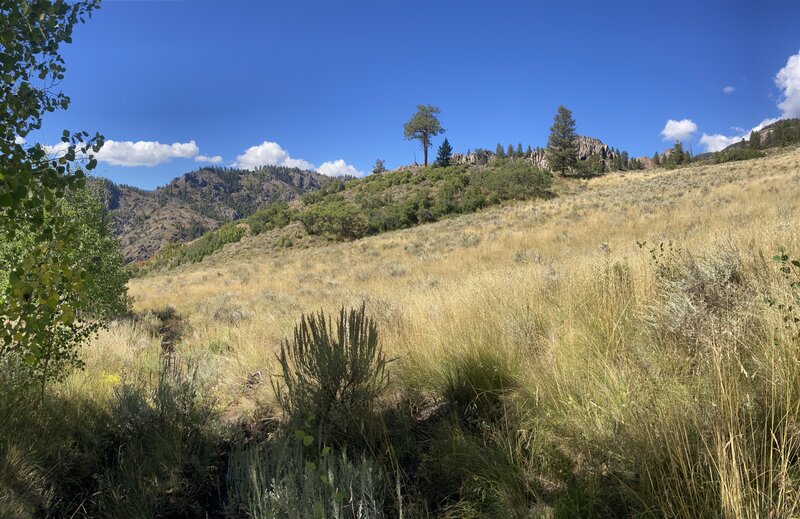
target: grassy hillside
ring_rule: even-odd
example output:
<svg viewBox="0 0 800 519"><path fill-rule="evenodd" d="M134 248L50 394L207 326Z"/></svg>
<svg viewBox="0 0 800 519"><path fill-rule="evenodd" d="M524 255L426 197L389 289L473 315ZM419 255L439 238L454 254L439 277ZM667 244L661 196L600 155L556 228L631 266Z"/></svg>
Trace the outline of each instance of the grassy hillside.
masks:
<svg viewBox="0 0 800 519"><path fill-rule="evenodd" d="M470 213L511 200L523 200L550 196L551 174L536 167L526 159L499 159L488 165L457 165L446 167L412 167L357 179L330 179L318 189L303 194L300 200L290 204L280 200L256 212L249 217L207 233L194 242L186 244L172 244L146 264L144 270L149 271L197 262L219 250L224 245L237 242L246 236L255 237L263 234L259 242L281 247L303 246L328 241L345 241L433 222L461 214Z"/></svg>
<svg viewBox="0 0 800 519"><path fill-rule="evenodd" d="M0 497L24 511L48 506L78 516L163 515L249 517L307 517L339 508L346 517L358 516L346 503L359 505L369 517L537 517L788 517L800 514L800 346L797 309L800 244L800 150L795 148L752 160L614 175L588 180L557 180L550 189L557 197L521 201L419 226L343 242L301 237L308 246L281 247L278 243L289 231L304 234L302 219L224 246L201 261L132 280L136 317L113 326L83 351L88 366L54 389L49 413L26 413L26 395L4 395L0 443L17 454L0 469L0 481L24 482ZM280 346L304 313L363 305L375 321L390 375L374 406L349 410L347 434L323 427L315 416L286 416L276 399L272 381L281 387ZM319 196L357 205L370 182Z"/></svg>

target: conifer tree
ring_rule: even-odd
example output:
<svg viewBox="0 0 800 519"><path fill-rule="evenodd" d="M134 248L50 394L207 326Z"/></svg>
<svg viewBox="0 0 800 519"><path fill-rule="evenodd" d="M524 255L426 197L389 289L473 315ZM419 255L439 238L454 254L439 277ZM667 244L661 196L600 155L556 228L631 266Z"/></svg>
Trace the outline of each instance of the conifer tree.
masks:
<svg viewBox="0 0 800 519"><path fill-rule="evenodd" d="M659 153L656 151L654 154L652 159L654 166L658 167L660 165L661 161L661 159Z"/></svg>
<svg viewBox="0 0 800 519"><path fill-rule="evenodd" d="M748 143L750 148L756 150L760 149L761 143L760 134L755 130L751 132L749 139L749 143Z"/></svg>
<svg viewBox="0 0 800 519"><path fill-rule="evenodd" d="M495 153L498 158L503 158L505 157L505 153L504 149L502 145L498 143L496 147L496 151Z"/></svg>
<svg viewBox="0 0 800 519"><path fill-rule="evenodd" d="M572 116L572 112L562 105L558 107L548 141L547 153L550 166L554 171L564 174L574 168L577 162L577 135L575 129L575 121Z"/></svg>
<svg viewBox="0 0 800 519"><path fill-rule="evenodd" d="M528 145L526 150L526 154L527 156L531 156L532 154L532 149L530 145Z"/></svg>
<svg viewBox="0 0 800 519"><path fill-rule="evenodd" d="M446 137L438 149L438 152L436 161L436 165L440 167L445 167L449 166L452 154L452 148L447 138Z"/></svg>
<svg viewBox="0 0 800 519"><path fill-rule="evenodd" d="M684 161L685 156L684 155L683 145L680 141L676 141L675 146L674 144L672 155L671 157L676 165L681 165Z"/></svg>
<svg viewBox="0 0 800 519"><path fill-rule="evenodd" d="M523 157L523 151L522 144L520 143L518 143L515 155L519 158Z"/></svg>
<svg viewBox="0 0 800 519"><path fill-rule="evenodd" d="M507 155L509 158L513 158L515 157L515 153L514 148L512 144L509 144L507 150Z"/></svg>

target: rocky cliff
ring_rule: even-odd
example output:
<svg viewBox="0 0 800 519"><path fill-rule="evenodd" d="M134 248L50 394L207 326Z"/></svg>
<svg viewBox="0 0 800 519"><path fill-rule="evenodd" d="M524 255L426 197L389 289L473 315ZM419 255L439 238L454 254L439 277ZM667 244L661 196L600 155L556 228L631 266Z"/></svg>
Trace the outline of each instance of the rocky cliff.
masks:
<svg viewBox="0 0 800 519"><path fill-rule="evenodd" d="M609 146L598 139L579 135L577 144L578 148L578 160L585 160L594 155L598 155L604 164L608 165L616 156L615 152ZM495 153L484 150L480 150L467 154L453 154L451 160L451 164L485 164L496 159ZM523 159L532 163L538 167L546 170L550 169L547 159L545 150L537 148L528 153L523 154Z"/></svg>

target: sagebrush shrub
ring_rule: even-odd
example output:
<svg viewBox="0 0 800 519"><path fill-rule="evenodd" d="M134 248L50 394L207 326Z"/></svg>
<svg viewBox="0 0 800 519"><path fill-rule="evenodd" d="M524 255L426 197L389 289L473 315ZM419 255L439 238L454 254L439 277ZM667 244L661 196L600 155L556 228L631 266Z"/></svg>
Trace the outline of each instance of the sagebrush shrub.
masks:
<svg viewBox="0 0 800 519"><path fill-rule="evenodd" d="M335 441L363 439L365 423L371 418L375 404L388 383L387 360L379 347L377 327L374 320L366 315L364 303L360 308L348 310L341 308L336 325L321 311L316 315L303 315L294 330L293 340L282 343L279 359L282 370L280 380L273 383L278 401L291 420L300 423L310 423L326 433L320 437Z"/></svg>

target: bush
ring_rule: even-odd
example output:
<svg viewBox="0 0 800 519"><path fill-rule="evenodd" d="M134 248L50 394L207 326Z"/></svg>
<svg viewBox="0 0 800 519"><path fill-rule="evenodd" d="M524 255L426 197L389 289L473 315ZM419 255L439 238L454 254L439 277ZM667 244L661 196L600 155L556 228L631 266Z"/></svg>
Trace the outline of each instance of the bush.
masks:
<svg viewBox="0 0 800 519"><path fill-rule="evenodd" d="M220 249L226 244L238 242L244 235L246 231L244 228L236 223L231 222L222 226L215 231L208 233L199 239L187 245L186 245L183 256L187 262L196 263Z"/></svg>
<svg viewBox="0 0 800 519"><path fill-rule="evenodd" d="M386 360L379 345L377 328L373 319L366 316L364 304L358 309L341 309L336 327L322 311L316 315L302 315L300 324L295 327L293 340L282 343L279 359L282 369L281 384L273 383L278 402L294 424L307 424L321 432L320 441L328 439L337 444L351 442L356 445L364 440L378 399L387 384Z"/></svg>
<svg viewBox="0 0 800 519"><path fill-rule="evenodd" d="M299 218L308 234L315 235L328 235L338 239L356 239L365 235L367 231L367 219L361 209L355 205L338 199L324 201L313 205L305 211L300 214Z"/></svg>
<svg viewBox="0 0 800 519"><path fill-rule="evenodd" d="M472 182L492 194L496 194L500 200L519 200L543 195L552 183L552 176L547 172L524 162L516 161L508 161L504 166L496 169L491 169L484 174L472 174Z"/></svg>
<svg viewBox="0 0 800 519"><path fill-rule="evenodd" d="M164 267L171 268L188 263L196 263L230 243L238 242L246 233L246 229L242 226L235 222L230 222L213 231L208 232L200 238L188 244L171 243L164 247L144 271L144 272Z"/></svg>
<svg viewBox="0 0 800 519"><path fill-rule="evenodd" d="M766 155L761 151L744 147L738 147L714 154L714 163L723 163L733 161L738 161L764 157Z"/></svg>
<svg viewBox="0 0 800 519"><path fill-rule="evenodd" d="M269 205L264 209L258 211L244 221L249 225L252 235L258 235L265 231L287 226L292 221L293 213L285 201L282 200Z"/></svg>

